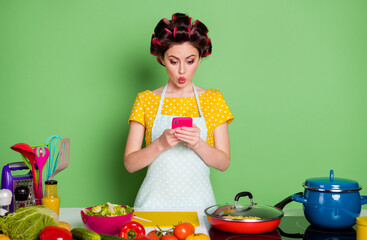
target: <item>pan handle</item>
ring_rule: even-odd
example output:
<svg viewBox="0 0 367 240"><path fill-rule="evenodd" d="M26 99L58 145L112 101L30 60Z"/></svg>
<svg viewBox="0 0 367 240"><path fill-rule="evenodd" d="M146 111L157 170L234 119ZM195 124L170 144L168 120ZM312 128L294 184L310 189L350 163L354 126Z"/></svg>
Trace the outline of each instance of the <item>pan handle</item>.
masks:
<svg viewBox="0 0 367 240"><path fill-rule="evenodd" d="M282 210L287 204L293 201L292 197L294 194L286 198L280 202L275 205L274 207L275 207ZM303 193L301 192L299 192L295 194L303 195Z"/></svg>

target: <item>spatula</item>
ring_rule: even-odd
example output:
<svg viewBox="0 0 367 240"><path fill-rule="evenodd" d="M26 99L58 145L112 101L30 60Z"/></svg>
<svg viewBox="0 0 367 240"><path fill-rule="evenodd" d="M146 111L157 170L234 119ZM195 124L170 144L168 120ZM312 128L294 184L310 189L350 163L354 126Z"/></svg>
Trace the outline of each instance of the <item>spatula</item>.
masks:
<svg viewBox="0 0 367 240"><path fill-rule="evenodd" d="M46 163L50 153L47 147L37 147L33 149L35 154L36 161L39 171L38 183L38 187L37 198L41 199L43 196L42 177L42 171Z"/></svg>
<svg viewBox="0 0 367 240"><path fill-rule="evenodd" d="M54 171L48 179L48 180L52 180L54 176L67 167L69 163L70 149L70 139L68 138L63 138L60 143L59 158L56 170Z"/></svg>

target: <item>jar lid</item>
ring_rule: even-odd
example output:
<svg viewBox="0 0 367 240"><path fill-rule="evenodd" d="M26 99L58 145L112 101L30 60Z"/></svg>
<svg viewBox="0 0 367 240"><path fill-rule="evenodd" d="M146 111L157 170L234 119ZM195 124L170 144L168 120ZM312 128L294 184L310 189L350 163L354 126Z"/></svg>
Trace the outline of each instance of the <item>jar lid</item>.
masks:
<svg viewBox="0 0 367 240"><path fill-rule="evenodd" d="M55 180L48 180L44 182L46 183L45 184L49 185L53 185L57 184L57 181Z"/></svg>
<svg viewBox="0 0 367 240"><path fill-rule="evenodd" d="M356 223L360 225L367 226L367 216L363 216L361 217L357 217L356 222Z"/></svg>
<svg viewBox="0 0 367 240"><path fill-rule="evenodd" d="M326 192L351 192L358 191L362 189L358 182L350 179L340 178L336 178L335 179L333 170L330 171L330 176L328 177L312 178L306 180L304 184L304 187L310 190Z"/></svg>

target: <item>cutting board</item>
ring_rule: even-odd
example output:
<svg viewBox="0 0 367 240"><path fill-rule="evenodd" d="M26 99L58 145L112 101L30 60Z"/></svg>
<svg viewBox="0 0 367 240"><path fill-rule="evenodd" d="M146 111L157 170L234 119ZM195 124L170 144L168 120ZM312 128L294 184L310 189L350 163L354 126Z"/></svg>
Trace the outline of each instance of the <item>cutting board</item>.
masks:
<svg viewBox="0 0 367 240"><path fill-rule="evenodd" d="M134 212L135 216L150 220L153 222L149 222L134 218L132 220L140 223L145 227L157 227L157 225L160 227L168 228L172 227L180 222L188 222L192 223L195 227L199 227L200 226L197 212L152 212L144 211L140 212Z"/></svg>

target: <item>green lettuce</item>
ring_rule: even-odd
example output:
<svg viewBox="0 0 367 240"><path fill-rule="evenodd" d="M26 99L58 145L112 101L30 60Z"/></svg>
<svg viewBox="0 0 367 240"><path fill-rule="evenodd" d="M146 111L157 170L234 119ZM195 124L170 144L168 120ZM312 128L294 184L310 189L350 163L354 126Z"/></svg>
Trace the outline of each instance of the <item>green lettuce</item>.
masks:
<svg viewBox="0 0 367 240"><path fill-rule="evenodd" d="M134 210L130 207L127 205L124 207L120 206L122 205L112 204L108 202L106 204L100 205L93 207L90 209L84 209L84 213L91 216L120 216L132 213Z"/></svg>
<svg viewBox="0 0 367 240"><path fill-rule="evenodd" d="M32 206L19 209L12 213L6 215L0 218L0 228L3 233L8 236L13 240L36 240L44 227L49 226L58 226L58 216L56 212L44 206L40 205L38 206Z"/></svg>

